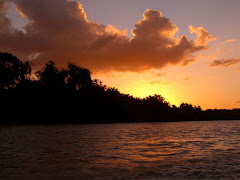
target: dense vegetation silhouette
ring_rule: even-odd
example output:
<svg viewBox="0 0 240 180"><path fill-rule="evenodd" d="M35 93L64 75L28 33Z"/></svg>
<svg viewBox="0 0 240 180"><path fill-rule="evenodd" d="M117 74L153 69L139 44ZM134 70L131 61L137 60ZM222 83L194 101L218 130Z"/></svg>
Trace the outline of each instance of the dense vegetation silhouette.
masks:
<svg viewBox="0 0 240 180"><path fill-rule="evenodd" d="M70 123L116 123L139 122L183 121L198 120L228 120L240 119L240 109L226 110L208 110L204 111L198 106L192 106L191 104L183 103L178 107L171 105L160 95L150 96L142 99L121 93L116 88L104 86L102 82L96 79L92 80L91 76L91 72L87 69L77 66L71 63L68 64L67 69L58 69L53 61L49 61L44 68L33 74L29 62L23 62L13 55L6 53L0 53L0 87L1 109L0 113L1 119L0 124L47 124Z"/></svg>

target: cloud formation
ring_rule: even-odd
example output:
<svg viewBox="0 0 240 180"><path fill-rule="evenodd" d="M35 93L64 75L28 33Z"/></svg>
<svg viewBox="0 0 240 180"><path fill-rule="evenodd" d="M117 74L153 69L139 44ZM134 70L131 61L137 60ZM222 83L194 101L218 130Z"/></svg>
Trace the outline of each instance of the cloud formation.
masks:
<svg viewBox="0 0 240 180"><path fill-rule="evenodd" d="M187 77L184 79L185 81L192 80L192 78L191 77Z"/></svg>
<svg viewBox="0 0 240 180"><path fill-rule="evenodd" d="M149 83L153 85L155 84L168 85L169 83L168 82L158 81L154 81Z"/></svg>
<svg viewBox="0 0 240 180"><path fill-rule="evenodd" d="M158 74L154 74L154 76L166 76L168 74L166 73L156 73Z"/></svg>
<svg viewBox="0 0 240 180"><path fill-rule="evenodd" d="M191 25L189 25L190 34L191 33L193 34L194 32L197 36L197 38L196 43L200 45L204 45L203 46L207 44L210 41L216 40L216 38L209 34L209 33L204 27L200 26L201 27L196 27L196 28Z"/></svg>
<svg viewBox="0 0 240 180"><path fill-rule="evenodd" d="M224 43L234 42L238 40L236 39L227 39L229 40L225 40Z"/></svg>
<svg viewBox="0 0 240 180"><path fill-rule="evenodd" d="M143 18L135 24L135 27L132 32L134 36L131 40L127 35L127 32L118 29L111 25L104 25L88 20L85 12L82 6L79 2L66 0L10 0L16 4L16 9L23 18L27 18L29 21L25 28L25 32L14 29L10 29L7 25L10 20L5 18L6 3L2 2L0 4L0 51L5 51L13 53L22 59L32 59L33 64L40 65L49 60L54 60L59 65L63 66L69 61L88 68L94 71L104 70L137 71L162 68L168 65L186 65L196 60L195 59L194 53L203 50L207 50L207 42L215 39L202 27L197 27L189 26L190 31L197 34L197 41L188 40L186 36L178 37L174 37L176 32L178 31L178 27L165 17L160 12L147 9L143 14ZM7 27L8 31L1 31L1 30Z"/></svg>
<svg viewBox="0 0 240 180"><path fill-rule="evenodd" d="M225 59L215 60L211 62L210 66L213 67L219 66L226 67L236 64L240 62L240 58L233 58L231 59Z"/></svg>
<svg viewBox="0 0 240 180"><path fill-rule="evenodd" d="M7 11L7 3L4 1L0 1L0 32L3 32L9 25L9 21L5 16L5 15Z"/></svg>

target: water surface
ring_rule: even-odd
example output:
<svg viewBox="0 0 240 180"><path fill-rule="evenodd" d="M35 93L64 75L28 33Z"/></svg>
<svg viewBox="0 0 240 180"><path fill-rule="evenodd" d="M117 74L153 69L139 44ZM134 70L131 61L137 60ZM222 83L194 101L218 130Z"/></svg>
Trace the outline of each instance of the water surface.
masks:
<svg viewBox="0 0 240 180"><path fill-rule="evenodd" d="M122 124L75 125L33 126L8 126L0 127L0 179L18 178L23 179L129 179L236 179L240 179L240 121L204 121L199 122L150 123Z"/></svg>

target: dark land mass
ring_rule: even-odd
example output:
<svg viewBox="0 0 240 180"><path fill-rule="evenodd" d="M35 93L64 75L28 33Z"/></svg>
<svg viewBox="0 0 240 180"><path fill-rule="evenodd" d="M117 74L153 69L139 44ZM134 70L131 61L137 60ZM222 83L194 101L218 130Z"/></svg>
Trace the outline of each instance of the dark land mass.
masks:
<svg viewBox="0 0 240 180"><path fill-rule="evenodd" d="M0 118L0 124L52 124L85 123L115 123L150 122L182 121L215 120L240 120L240 109L227 110L223 109L211 109L203 111L200 106L194 106L190 104L183 103L178 107L171 105L160 95L150 96L142 99L133 97L127 94L120 93L117 89L103 85L101 81L97 80L92 80L90 70L69 63L67 69L58 69L53 61L49 61L44 68L35 73L35 79L32 75L30 63L21 61L13 55L6 53L0 53L0 97L1 101Z"/></svg>

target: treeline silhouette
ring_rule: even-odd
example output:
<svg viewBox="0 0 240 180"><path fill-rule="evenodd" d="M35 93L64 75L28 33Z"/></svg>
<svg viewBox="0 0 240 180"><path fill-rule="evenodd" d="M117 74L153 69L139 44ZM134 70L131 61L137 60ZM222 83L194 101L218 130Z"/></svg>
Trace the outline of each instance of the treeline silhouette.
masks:
<svg viewBox="0 0 240 180"><path fill-rule="evenodd" d="M115 88L103 85L101 81L91 78L91 72L87 69L69 63L66 69L58 69L53 61L49 61L42 69L33 74L32 69L29 62L23 62L13 55L6 53L0 53L0 94L1 102L0 119L0 124L49 124L72 123L117 123L140 122L184 121L199 120L228 120L240 119L240 109L226 110L209 110L203 111L198 105L197 107L187 103L183 103L178 107L171 105L160 95L155 95L140 99L129 95L121 93Z"/></svg>

